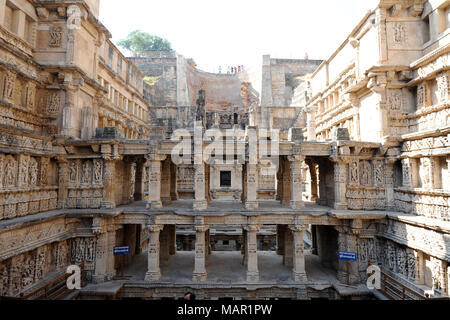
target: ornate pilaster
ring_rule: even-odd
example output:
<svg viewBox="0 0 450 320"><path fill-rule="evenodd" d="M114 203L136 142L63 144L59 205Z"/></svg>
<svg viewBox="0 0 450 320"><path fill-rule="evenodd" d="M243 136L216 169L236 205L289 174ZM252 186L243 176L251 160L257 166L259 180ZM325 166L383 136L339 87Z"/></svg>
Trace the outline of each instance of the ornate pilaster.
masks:
<svg viewBox="0 0 450 320"><path fill-rule="evenodd" d="M94 218L92 228L93 228L93 232L96 236L96 253L95 270L93 278L93 283L103 283L101 282L112 280L115 274L114 260L113 249L115 245L115 225L110 222L104 218Z"/></svg>
<svg viewBox="0 0 450 320"><path fill-rule="evenodd" d="M101 145L101 151L104 162L105 169L104 174L104 185L103 200L101 204L102 208L112 209L116 207L115 198L115 190L116 184L114 180L116 173L116 161L120 159L120 157L118 154L118 145Z"/></svg>
<svg viewBox="0 0 450 320"><path fill-rule="evenodd" d="M304 207L303 196L303 185L302 168L302 164L305 159L305 156L294 155L289 158L290 162L290 182L291 198L290 205L292 209L300 209Z"/></svg>
<svg viewBox="0 0 450 320"><path fill-rule="evenodd" d="M395 208L394 187L394 169L395 159L387 159L385 162L384 170L385 170L384 176L385 180L385 184L386 204L386 209L388 210L392 210Z"/></svg>
<svg viewBox="0 0 450 320"><path fill-rule="evenodd" d="M257 252L257 233L260 228L260 225L249 225L246 227L247 233L247 244L246 248L247 252L247 282L254 283L259 281L258 259Z"/></svg>
<svg viewBox="0 0 450 320"><path fill-rule="evenodd" d="M347 163L342 161L334 163L334 183L335 201L334 208L340 210L344 210L348 208L347 200L346 196L347 176L348 176L347 171Z"/></svg>
<svg viewBox="0 0 450 320"><path fill-rule="evenodd" d="M195 225L196 234L195 253L195 265L193 275L193 282L201 282L207 280L206 263L207 248L206 247L206 233L210 226L202 224ZM202 223L204 221L196 221ZM204 220L202 219L196 219L199 220Z"/></svg>
<svg viewBox="0 0 450 320"><path fill-rule="evenodd" d="M304 283L307 281L307 277L306 273L305 264L304 247L303 234L307 227L306 225L291 225L290 228L293 234L294 241L293 254L293 277L295 282L299 282Z"/></svg>
<svg viewBox="0 0 450 320"><path fill-rule="evenodd" d="M193 209L199 211L206 210L207 206L206 195L206 190L207 188L205 184L206 183L205 166L203 159L203 125L201 121L195 121L194 138L194 171L195 169L194 178L194 192L195 196L194 200Z"/></svg>
<svg viewBox="0 0 450 320"><path fill-rule="evenodd" d="M162 162L166 157L159 155L151 155L147 157L148 161L146 163L147 169L149 173L148 190L148 194L147 209L160 209L163 207L161 199L161 186L162 166Z"/></svg>
<svg viewBox="0 0 450 320"><path fill-rule="evenodd" d="M341 226L335 227L338 232L338 251L347 252L357 253L358 251L357 246L358 236L361 230L360 226L362 222L359 220L353 220L353 223L351 227L347 226ZM358 262L351 262L343 261L339 260L337 279L342 283L346 284L348 279L349 284L351 285L360 283L360 279L358 267Z"/></svg>
<svg viewBox="0 0 450 320"><path fill-rule="evenodd" d="M60 157L57 159L58 169L58 202L57 206L59 210L65 208L68 192L69 170L69 165L67 160L66 157Z"/></svg>
<svg viewBox="0 0 450 320"><path fill-rule="evenodd" d="M157 281L161 279L160 262L160 233L163 229L163 225L149 225L148 228L150 234L148 246L148 268L147 272L145 276L145 281Z"/></svg>

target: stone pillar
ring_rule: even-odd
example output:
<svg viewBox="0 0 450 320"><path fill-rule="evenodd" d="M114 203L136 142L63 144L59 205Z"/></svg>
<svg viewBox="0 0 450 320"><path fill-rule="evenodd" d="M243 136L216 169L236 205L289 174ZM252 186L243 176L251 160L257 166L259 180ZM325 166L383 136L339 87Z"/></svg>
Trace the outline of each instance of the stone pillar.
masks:
<svg viewBox="0 0 450 320"><path fill-rule="evenodd" d="M304 225L294 225L289 227L293 234L294 241L293 252L293 277L295 282L299 282L303 283L307 281L307 274L306 276L305 262L304 249L303 232L308 228Z"/></svg>
<svg viewBox="0 0 450 320"><path fill-rule="evenodd" d="M284 247L283 264L289 268L293 267L293 249L294 251L293 245L294 237L293 239L293 234L290 228L286 227L284 233Z"/></svg>
<svg viewBox="0 0 450 320"><path fill-rule="evenodd" d="M161 187L161 200L163 205L167 205L171 203L171 175L170 164L170 160L166 160L162 162Z"/></svg>
<svg viewBox="0 0 450 320"><path fill-rule="evenodd" d="M291 202L291 185L290 178L291 180L290 167L289 162L285 159L279 162L282 166L282 187L281 204L285 206L290 206Z"/></svg>
<svg viewBox="0 0 450 320"><path fill-rule="evenodd" d="M115 189L116 183L114 180L116 172L115 167L116 163L115 160L118 159L117 155L114 153L117 153L117 146L106 145L102 145L101 150L102 156L104 160L105 169L104 174L104 185L103 200L101 204L102 208L112 209L116 207L115 196Z"/></svg>
<svg viewBox="0 0 450 320"><path fill-rule="evenodd" d="M277 251L276 251L278 255L284 255L284 241L286 225L277 225Z"/></svg>
<svg viewBox="0 0 450 320"><path fill-rule="evenodd" d="M246 248L247 254L247 282L252 283L258 282L259 280L258 258L257 253L257 232L261 227L258 225L248 225L247 228L247 244Z"/></svg>
<svg viewBox="0 0 450 320"><path fill-rule="evenodd" d="M338 162L334 164L334 185L335 201L334 208L338 210L345 210L348 208L346 195L347 175L347 164L344 162Z"/></svg>
<svg viewBox="0 0 450 320"><path fill-rule="evenodd" d="M350 252L357 253L357 249L358 229L354 229L345 227L336 227L339 233L338 236L338 251ZM339 260L339 262L337 278L341 283L346 284L348 279L350 285L359 284L360 281L358 267L358 262L351 262L343 261Z"/></svg>
<svg viewBox="0 0 450 320"><path fill-rule="evenodd" d="M170 169L170 196L172 201L174 201L178 200L178 196L177 177L177 168L175 164L171 162Z"/></svg>
<svg viewBox="0 0 450 320"><path fill-rule="evenodd" d="M57 206L59 210L65 208L68 192L69 169L68 160L64 157L59 157L57 162L58 166L58 202Z"/></svg>
<svg viewBox="0 0 450 320"><path fill-rule="evenodd" d="M160 260L160 233L163 228L163 225L150 225L148 227L150 235L148 246L148 268L147 272L145 276L145 281L157 281L161 279Z"/></svg>
<svg viewBox="0 0 450 320"><path fill-rule="evenodd" d="M147 162L147 166L149 171L148 192L147 209L162 209L161 194L161 163L162 159L158 159L158 157L151 156L152 159Z"/></svg>
<svg viewBox="0 0 450 320"><path fill-rule="evenodd" d="M247 230L243 229L242 232L242 243L241 252L243 255L242 265L247 266L247 257L248 259L247 252Z"/></svg>
<svg viewBox="0 0 450 320"><path fill-rule="evenodd" d="M290 204L291 208L295 210L304 208L303 195L303 185L302 168L302 164L305 158L304 156L295 155L290 158L290 189L291 199Z"/></svg>
<svg viewBox="0 0 450 320"><path fill-rule="evenodd" d="M258 208L257 194L258 184L258 167L257 169L258 161L258 145L256 127L247 127L248 135L248 152L249 160L246 166L246 194L245 205L248 210L254 210Z"/></svg>
<svg viewBox="0 0 450 320"><path fill-rule="evenodd" d="M450 189L450 156L447 156L447 160L446 158L447 164L447 177L443 177L443 179L446 179L446 190L449 191Z"/></svg>
<svg viewBox="0 0 450 320"><path fill-rule="evenodd" d="M111 280L115 275L115 268L114 261L113 249L115 245L115 225L103 218L94 218L92 227L97 240L96 247L96 254L95 269L93 277L93 283L100 283Z"/></svg>
<svg viewBox="0 0 450 320"><path fill-rule="evenodd" d="M384 175L385 179L385 183L386 205L386 209L388 210L392 210L395 208L394 189L394 163L396 162L389 159L385 161L385 171Z"/></svg>
<svg viewBox="0 0 450 320"><path fill-rule="evenodd" d="M310 108L309 107L306 114L307 118L307 140L310 141L316 141L316 129L315 114L316 108L314 107Z"/></svg>
<svg viewBox="0 0 450 320"><path fill-rule="evenodd" d="M246 184L247 182L246 191L246 200L245 205L248 210L254 210L258 208L257 194L258 182L258 178L257 165L255 164L247 164L246 169L247 167L247 171L246 178L247 176Z"/></svg>
<svg viewBox="0 0 450 320"><path fill-rule="evenodd" d="M198 282L207 281L206 260L207 251L206 244L206 232L210 227L206 225L196 225L195 228L196 232L195 255L195 264L193 276L193 281Z"/></svg>
<svg viewBox="0 0 450 320"><path fill-rule="evenodd" d="M311 179L311 201L314 202L318 199L318 184L316 167L315 163L311 161L308 161L308 165Z"/></svg>
<svg viewBox="0 0 450 320"><path fill-rule="evenodd" d="M194 193L195 195L193 209L199 211L207 209L206 192L206 188L205 165L203 159L203 126L201 121L196 121L194 131L194 168L195 172L194 177Z"/></svg>
<svg viewBox="0 0 450 320"><path fill-rule="evenodd" d="M416 260L415 269L415 283L418 285L423 285L425 282L424 272L425 268L425 262L423 252L414 250L414 252Z"/></svg>
<svg viewBox="0 0 450 320"><path fill-rule="evenodd" d="M407 158L403 159L402 160L402 175L403 187L408 187L408 188L413 186L412 183L411 175L412 171L412 166L411 159Z"/></svg>

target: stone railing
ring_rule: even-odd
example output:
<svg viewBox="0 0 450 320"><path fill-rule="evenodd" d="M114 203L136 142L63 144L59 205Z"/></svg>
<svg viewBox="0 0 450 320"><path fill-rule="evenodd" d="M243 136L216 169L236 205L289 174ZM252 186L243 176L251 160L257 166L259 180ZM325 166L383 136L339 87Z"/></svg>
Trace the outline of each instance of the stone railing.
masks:
<svg viewBox="0 0 450 320"><path fill-rule="evenodd" d="M394 193L396 210L406 213L432 218L440 219L446 221L450 221L450 191L417 189L407 188L397 188Z"/></svg>

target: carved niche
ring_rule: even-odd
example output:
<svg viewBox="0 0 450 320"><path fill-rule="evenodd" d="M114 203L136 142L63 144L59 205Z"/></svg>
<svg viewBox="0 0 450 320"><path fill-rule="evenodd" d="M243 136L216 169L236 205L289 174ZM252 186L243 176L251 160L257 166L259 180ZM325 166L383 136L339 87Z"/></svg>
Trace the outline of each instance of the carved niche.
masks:
<svg viewBox="0 0 450 320"><path fill-rule="evenodd" d="M375 185L378 186L382 186L385 184L384 173L384 162L381 160L375 160L374 162L373 160L374 168L374 175Z"/></svg>
<svg viewBox="0 0 450 320"><path fill-rule="evenodd" d="M16 186L17 168L17 163L16 159L12 156L8 155L5 160L4 182L3 185L6 187L14 187Z"/></svg>
<svg viewBox="0 0 450 320"><path fill-rule="evenodd" d="M443 103L447 101L449 92L448 87L449 86L447 73L445 72L438 74L437 79L436 77L438 88L438 97L439 103Z"/></svg>
<svg viewBox="0 0 450 320"><path fill-rule="evenodd" d="M46 110L47 114L52 115L58 114L60 108L61 100L61 95L59 91L52 91L48 93L47 98L47 105Z"/></svg>
<svg viewBox="0 0 450 320"><path fill-rule="evenodd" d="M352 161L349 165L349 180L351 185L358 185L359 183L359 165L358 161Z"/></svg>
<svg viewBox="0 0 450 320"><path fill-rule="evenodd" d="M371 186L372 184L372 169L371 165L369 161L361 161L360 164L360 181L361 185L366 186Z"/></svg>
<svg viewBox="0 0 450 320"><path fill-rule="evenodd" d="M405 24L401 23L395 23L393 27L393 39L394 43L399 44L406 42L407 38L407 32Z"/></svg>
<svg viewBox="0 0 450 320"><path fill-rule="evenodd" d="M103 161L100 159L95 159L93 163L94 167L93 169L94 181L95 184L101 184L102 182L102 181Z"/></svg>
<svg viewBox="0 0 450 320"><path fill-rule="evenodd" d="M422 84L417 87L417 109L420 109L425 107L426 105L426 88L425 84Z"/></svg>
<svg viewBox="0 0 450 320"><path fill-rule="evenodd" d="M63 31L63 27L61 26L51 26L49 30L49 39L48 46L51 47L61 47L62 43Z"/></svg>
<svg viewBox="0 0 450 320"><path fill-rule="evenodd" d="M78 181L78 162L76 161L71 161L69 165L69 181L72 183L77 183Z"/></svg>
<svg viewBox="0 0 450 320"><path fill-rule="evenodd" d="M66 241L64 241L57 244L56 253L56 266L58 270L60 270L66 267L69 263L69 250L68 245Z"/></svg>
<svg viewBox="0 0 450 320"><path fill-rule="evenodd" d="M16 76L14 73L8 72L5 77L4 84L3 89L4 87L3 94L3 98L8 101L13 103L14 97L15 86L16 80Z"/></svg>
<svg viewBox="0 0 450 320"><path fill-rule="evenodd" d="M89 161L84 161L82 165L82 175L81 182L84 184L90 184L92 180L92 166L91 161L87 160Z"/></svg>
<svg viewBox="0 0 450 320"><path fill-rule="evenodd" d="M390 110L394 111L398 111L402 110L403 106L403 95L401 90L399 89L392 89L388 90L388 95L387 100Z"/></svg>
<svg viewBox="0 0 450 320"><path fill-rule="evenodd" d="M28 174L29 172L29 184L32 188L33 187L37 185L38 175L38 163L35 158L31 157L29 163Z"/></svg>

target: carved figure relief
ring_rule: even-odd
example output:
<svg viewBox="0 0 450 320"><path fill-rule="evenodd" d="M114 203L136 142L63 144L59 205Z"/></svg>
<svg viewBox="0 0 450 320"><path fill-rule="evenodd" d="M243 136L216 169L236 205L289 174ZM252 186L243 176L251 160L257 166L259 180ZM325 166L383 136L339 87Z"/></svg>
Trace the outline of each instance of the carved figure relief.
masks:
<svg viewBox="0 0 450 320"><path fill-rule="evenodd" d="M359 182L359 166L357 161L354 161L350 163L350 183L354 185L357 185Z"/></svg>
<svg viewBox="0 0 450 320"><path fill-rule="evenodd" d="M37 250L36 259L36 266L35 277L35 281L38 281L42 279L44 275L45 265L46 267L46 261L47 247L45 246L43 247L42 247Z"/></svg>
<svg viewBox="0 0 450 320"><path fill-rule="evenodd" d="M76 161L72 161L69 166L69 178L70 182L76 183L78 179L78 165Z"/></svg>
<svg viewBox="0 0 450 320"><path fill-rule="evenodd" d="M27 254L25 258L24 262L22 265L22 288L25 288L29 286L34 283L35 267L35 259L33 255L31 254Z"/></svg>
<svg viewBox="0 0 450 320"><path fill-rule="evenodd" d="M36 160L37 159L31 158L29 164L29 170L28 168L29 174L29 183L32 187L37 185L38 173L38 164Z"/></svg>
<svg viewBox="0 0 450 320"><path fill-rule="evenodd" d="M52 92L48 94L47 107L47 113L50 114L54 114L59 112L59 109L61 101L60 93L58 92Z"/></svg>
<svg viewBox="0 0 450 320"><path fill-rule="evenodd" d="M403 95L401 90L389 90L388 92L388 96L387 101L388 99L388 105L390 108L390 110L397 111L401 110L403 107Z"/></svg>
<svg viewBox="0 0 450 320"><path fill-rule="evenodd" d="M63 268L65 268L69 263L68 254L69 252L68 247L66 242L65 241L60 243L57 246L56 255L56 259L57 269L60 270Z"/></svg>
<svg viewBox="0 0 450 320"><path fill-rule="evenodd" d="M134 196L135 191L136 173L136 165L134 162L131 166L130 171L130 198L133 198Z"/></svg>
<svg viewBox="0 0 450 320"><path fill-rule="evenodd" d="M402 23L396 23L394 26L393 39L395 43L402 43L406 41L407 37L406 30L406 26Z"/></svg>
<svg viewBox="0 0 450 320"><path fill-rule="evenodd" d="M422 84L418 86L417 91L417 109L419 109L425 107L426 97L426 88L424 84Z"/></svg>
<svg viewBox="0 0 450 320"><path fill-rule="evenodd" d="M35 104L35 100L36 88L34 84L30 83L29 85L28 83L26 98L26 104L25 104L28 109L33 109Z"/></svg>
<svg viewBox="0 0 450 320"><path fill-rule="evenodd" d="M49 159L44 157L42 158L41 159L41 178L40 176L41 181L41 185L46 186L44 185L48 185L48 175L49 163Z"/></svg>
<svg viewBox="0 0 450 320"><path fill-rule="evenodd" d="M372 183L372 178L371 180L372 172L371 166L369 162L370 161L362 161L360 164L360 177L361 185L366 186L370 186Z"/></svg>
<svg viewBox="0 0 450 320"><path fill-rule="evenodd" d="M62 26L51 26L49 32L49 41L48 43L49 47L61 47L62 43L62 40L63 30Z"/></svg>
<svg viewBox="0 0 450 320"><path fill-rule="evenodd" d="M22 156L20 158L19 174L20 184L24 186L28 184L28 162L26 157Z"/></svg>
<svg viewBox="0 0 450 320"><path fill-rule="evenodd" d="M91 182L92 172L91 162L89 161L85 161L82 166L82 183L88 184Z"/></svg>
<svg viewBox="0 0 450 320"><path fill-rule="evenodd" d="M432 169L431 160L428 158L421 158L420 160L421 164L420 171L420 175L422 182L422 186L425 188L431 188L432 186Z"/></svg>
<svg viewBox="0 0 450 320"><path fill-rule="evenodd" d="M98 159L97 159L95 160L94 161L94 183L98 184L102 182L102 160Z"/></svg>
<svg viewBox="0 0 450 320"><path fill-rule="evenodd" d="M383 161L379 160L375 160L377 161L374 161L374 169L375 185L378 186L383 186L384 184L384 165Z"/></svg>
<svg viewBox="0 0 450 320"><path fill-rule="evenodd" d="M438 99L440 103L446 102L448 100L448 96L449 92L448 87L449 86L447 73L445 72L439 74L436 79L437 80L438 90Z"/></svg>
<svg viewBox="0 0 450 320"><path fill-rule="evenodd" d="M15 74L11 73L7 73L5 79L3 96L5 99L10 101L14 98L15 78L16 78Z"/></svg>
<svg viewBox="0 0 450 320"><path fill-rule="evenodd" d="M6 158L5 171L5 181L4 186L8 187L12 187L16 186L17 167L17 163L13 156L9 156Z"/></svg>

